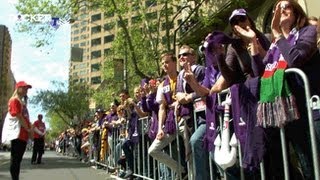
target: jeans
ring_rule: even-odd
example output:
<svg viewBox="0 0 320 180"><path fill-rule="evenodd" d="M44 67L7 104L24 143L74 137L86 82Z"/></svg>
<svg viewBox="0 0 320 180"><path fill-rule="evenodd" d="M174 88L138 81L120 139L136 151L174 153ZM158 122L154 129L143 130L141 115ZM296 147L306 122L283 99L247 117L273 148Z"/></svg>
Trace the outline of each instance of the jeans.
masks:
<svg viewBox="0 0 320 180"><path fill-rule="evenodd" d="M130 140L128 139L126 140L125 140L122 146L122 148L124 152L126 159L126 160L128 164L128 169L132 171L133 173L134 169L134 157L133 152L135 144Z"/></svg>
<svg viewBox="0 0 320 180"><path fill-rule="evenodd" d="M15 139L11 141L11 154L10 167L10 171L12 179L13 180L19 180L20 168L21 163L23 156L24 153L26 149L27 142L17 139Z"/></svg>
<svg viewBox="0 0 320 180"><path fill-rule="evenodd" d="M207 150L203 147L203 140L206 130L206 124L200 124L199 126L193 134L190 139L190 141L193 157L193 164L195 172L195 179L199 179L204 180L210 179L209 173L208 168L209 170L209 163L208 158L209 160L209 154Z"/></svg>
<svg viewBox="0 0 320 180"><path fill-rule="evenodd" d="M176 139L176 134L165 134L162 140L155 139L151 145L148 150L148 154L161 163L165 164L167 166L173 170L175 172L179 172L178 170L179 168L182 173L187 172L181 164L179 164L179 167L177 161L173 159L170 155L164 152L163 149ZM179 123L179 135L183 135L184 131L184 122L183 118L179 121L182 123Z"/></svg>

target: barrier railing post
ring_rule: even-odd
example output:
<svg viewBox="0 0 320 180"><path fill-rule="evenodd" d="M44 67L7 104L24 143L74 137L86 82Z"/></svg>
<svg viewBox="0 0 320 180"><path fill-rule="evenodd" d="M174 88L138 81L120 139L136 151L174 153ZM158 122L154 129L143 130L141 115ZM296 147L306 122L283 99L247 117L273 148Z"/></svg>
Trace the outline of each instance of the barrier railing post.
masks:
<svg viewBox="0 0 320 180"><path fill-rule="evenodd" d="M175 123L176 127L176 138L177 146L178 162L178 172L175 172L179 175L178 176L180 180L182 178L181 173L180 165L181 165L180 149L179 133L179 126L177 121L178 119L177 113L178 109L178 105L177 104L174 110ZM171 173L172 178L174 177L173 174L172 170ZM171 147L170 150L171 152Z"/></svg>
<svg viewBox="0 0 320 180"><path fill-rule="evenodd" d="M281 145L283 160L284 170L285 180L289 180L290 179L289 168L287 153L286 141L285 136L285 130L286 129L282 128L280 130Z"/></svg>
<svg viewBox="0 0 320 180"><path fill-rule="evenodd" d="M306 104L308 113L309 130L310 132L311 144L313 160L315 179L315 180L319 180L320 179L319 170L318 153L317 148L315 131L313 117L311 109L312 107L311 108L310 98L311 100L310 93L309 82L307 77L305 73L301 70L296 68L291 68L284 71L287 73L295 73L299 75L302 79L304 83L305 87Z"/></svg>

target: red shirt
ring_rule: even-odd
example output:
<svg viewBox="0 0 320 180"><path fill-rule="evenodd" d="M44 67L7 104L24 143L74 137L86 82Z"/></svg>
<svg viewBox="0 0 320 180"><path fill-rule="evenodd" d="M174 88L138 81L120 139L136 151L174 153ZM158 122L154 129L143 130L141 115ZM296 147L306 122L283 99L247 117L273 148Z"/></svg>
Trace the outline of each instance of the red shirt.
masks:
<svg viewBox="0 0 320 180"><path fill-rule="evenodd" d="M20 101L18 99L14 98L12 99L10 99L8 104L9 108L9 112L13 117L21 113L24 118L24 120L28 126L29 129L30 127L29 114L27 109L25 105L22 105ZM21 126L19 135L18 139L25 141L28 141L29 135L28 137L28 132Z"/></svg>
<svg viewBox="0 0 320 180"><path fill-rule="evenodd" d="M46 128L45 125L45 123L39 120L36 120L33 125L35 127L40 131L41 131L43 134ZM40 138L42 137L38 134L39 133L34 132L34 137L35 139Z"/></svg>

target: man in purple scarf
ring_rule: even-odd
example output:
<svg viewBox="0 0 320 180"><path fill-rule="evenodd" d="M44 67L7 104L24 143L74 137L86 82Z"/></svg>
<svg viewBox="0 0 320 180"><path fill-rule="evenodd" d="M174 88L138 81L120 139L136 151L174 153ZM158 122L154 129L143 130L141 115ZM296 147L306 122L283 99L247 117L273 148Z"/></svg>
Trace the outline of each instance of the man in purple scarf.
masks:
<svg viewBox="0 0 320 180"><path fill-rule="evenodd" d="M176 97L176 92L177 76L178 76L176 63L177 59L173 53L166 53L161 56L161 60L162 68L167 75L163 83L159 85L158 91L160 98L159 96L158 102L160 103L158 117L158 132L155 139L151 145L148 150L149 155L158 161L164 164L170 168L175 172L180 173L180 172L186 175L186 170L180 163L179 166L177 162L162 150L174 140L176 139L176 129L175 124L174 109L177 104Z"/></svg>

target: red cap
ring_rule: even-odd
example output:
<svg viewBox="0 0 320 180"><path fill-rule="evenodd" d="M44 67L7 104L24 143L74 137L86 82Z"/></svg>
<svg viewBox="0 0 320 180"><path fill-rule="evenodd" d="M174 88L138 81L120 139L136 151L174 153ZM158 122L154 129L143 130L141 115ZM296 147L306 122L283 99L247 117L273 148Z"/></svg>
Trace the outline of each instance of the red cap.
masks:
<svg viewBox="0 0 320 180"><path fill-rule="evenodd" d="M32 88L32 86L28 84L24 81L18 81L20 82L16 83L16 89L20 87L23 87Z"/></svg>

